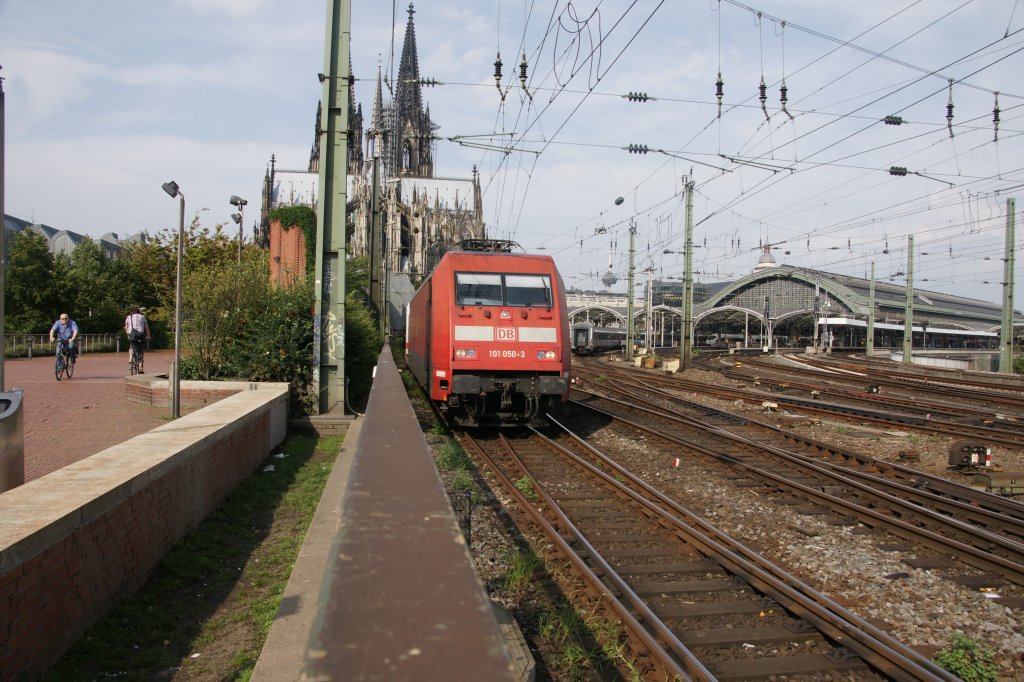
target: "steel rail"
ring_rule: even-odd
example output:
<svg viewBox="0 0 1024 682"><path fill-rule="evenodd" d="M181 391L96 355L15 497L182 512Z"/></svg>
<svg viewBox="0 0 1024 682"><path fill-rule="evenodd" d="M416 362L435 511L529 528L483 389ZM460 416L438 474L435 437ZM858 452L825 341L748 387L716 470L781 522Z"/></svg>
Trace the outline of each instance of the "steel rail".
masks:
<svg viewBox="0 0 1024 682"><path fill-rule="evenodd" d="M991 514L1008 516L1022 525L1020 535L1024 535L1024 504L1017 501L958 484L934 475L855 453L795 434L779 427L745 416L740 416L712 407L700 404L661 390L641 384L647 390L654 392L671 401L693 406L698 409L734 419L739 418L752 425L768 430L785 438L819 450L831 452L848 460L856 461L863 466L871 466L893 472L911 481L907 486L921 492L925 487L940 490L946 496L967 505L970 511L983 510ZM605 382L605 386L631 398L633 393L609 385ZM700 421L686 415L675 413L678 419ZM938 497L942 496L932 490L927 490ZM589 392L584 389L576 388L579 392ZM805 456L798 453L789 453L798 456ZM808 458L812 461L819 461L814 458Z"/></svg>
<svg viewBox="0 0 1024 682"><path fill-rule="evenodd" d="M686 447L775 483L795 490L829 508L837 509L869 526L884 525L895 535L916 541L938 551L956 550L964 562L982 570L996 572L1015 584L1024 585L1024 565L897 519L809 486L789 480L785 477L738 460L656 429L577 401L572 402L678 445ZM836 475L819 468L820 473L873 496L879 497L902 509L909 516L924 517L937 524L962 533L978 535L980 530L869 487L851 479ZM739 442L745 445L767 450L784 457L788 455L785 451L734 435L717 427L706 426L705 431L710 434ZM674 417L603 396L598 397L672 422ZM983 531L983 533L1007 542L1005 538Z"/></svg>
<svg viewBox="0 0 1024 682"><path fill-rule="evenodd" d="M901 485L908 495L917 495L925 491L937 498L943 497L919 487L926 478L930 482L943 482L935 486L946 492L947 496L954 496L961 499L949 499L945 502L955 505L949 510L972 516L981 516L994 520L997 515L1008 515L1020 525L1018 535L1024 537L1024 505L1014 501L953 483L944 479L887 463L880 462L872 458L861 456L813 440L797 436L780 428L752 418L742 417L745 422L757 427L769 430L787 439L803 443L807 446L826 450L848 459L856 459L860 464L874 466L902 472L914 480L913 484L896 484L860 471L855 474L879 481L880 485ZM727 412L692 402L642 382L638 385L670 401L695 406L702 410L730 417L738 417ZM633 393L615 387L620 383L618 379L605 382L602 386L633 398ZM807 457L809 461L832 467L838 467L846 472L851 469L797 453L788 453L793 456ZM701 422L692 417L672 411L677 418L684 420L693 420L697 425ZM943 506L936 499L935 506ZM581 392L588 392L584 389L577 388Z"/></svg>
<svg viewBox="0 0 1024 682"><path fill-rule="evenodd" d="M942 433L953 436L963 437L965 431L970 431L978 438L1012 447L1024 447L1024 436L1019 432L980 426L971 426L943 422L912 415L901 415L888 412L819 401L791 396L768 394L746 390L716 386L681 380L679 386L681 390L701 391L705 393L733 398L780 403L785 404L802 411L825 415L853 417L878 424L888 425L897 424L901 426ZM639 379L620 380L624 383L643 382ZM641 383L640 387L650 390L657 388Z"/></svg>
<svg viewBox="0 0 1024 682"><path fill-rule="evenodd" d="M803 367L791 367L761 363L746 365L741 369L727 367L716 370L719 374L741 381L752 381L756 386L765 385L776 388L780 391L793 390L835 395L845 400L876 406L881 405L894 406L907 410L942 416L948 420L965 419L997 420L1018 415L1006 415L988 408L968 408L952 402L867 392L861 388L855 389L843 384L836 385L837 377L815 377L820 383L811 383L806 380L795 380L787 371L795 370L802 379L810 372ZM673 378L659 380L663 382L687 381ZM749 368L758 370L759 374L743 371Z"/></svg>
<svg viewBox="0 0 1024 682"><path fill-rule="evenodd" d="M648 630L583 560L558 531L517 488L473 437L462 431L462 439L489 467L516 502L547 535L591 587L605 600L630 631L664 667L669 679L677 678L686 680L709 681L716 679L675 635L632 590L590 544L554 501L543 489L513 451L503 435L500 440L521 471L527 478L550 512L555 515L558 521L587 552L609 579L615 589L625 596L631 607L637 611L654 632ZM666 646L674 652L675 658L666 651Z"/></svg>
<svg viewBox="0 0 1024 682"><path fill-rule="evenodd" d="M919 680L953 680L957 678L876 627L842 607L832 599L767 561L732 537L692 514L632 474L549 415L550 420L615 472L627 479L655 500L649 499L577 455L535 431L553 447L619 492L651 512L671 523L677 533L685 535L685 541L700 547L734 573L793 613L806 620L835 641L851 649L869 664L894 679ZM681 516L669 513L666 506Z"/></svg>
<svg viewBox="0 0 1024 682"><path fill-rule="evenodd" d="M1024 384L1021 380L1015 385L1011 383L987 381L981 378L976 380L906 372L895 369L880 369L868 363L855 368L851 365L839 362L824 363L819 359L812 360L802 359L801 361L811 366L833 369L838 368L861 372L872 380L886 385L904 388L915 387L929 387L951 396L970 397L979 400L986 400L1024 407L1024 400L1013 395L1014 391L1019 393ZM984 391L996 391L995 395Z"/></svg>

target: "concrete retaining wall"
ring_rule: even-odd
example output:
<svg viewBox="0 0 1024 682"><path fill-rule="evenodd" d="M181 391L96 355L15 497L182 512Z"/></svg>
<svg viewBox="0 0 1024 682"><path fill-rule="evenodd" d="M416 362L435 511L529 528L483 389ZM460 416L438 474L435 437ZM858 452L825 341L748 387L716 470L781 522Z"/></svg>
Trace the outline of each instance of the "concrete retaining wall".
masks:
<svg viewBox="0 0 1024 682"><path fill-rule="evenodd" d="M187 532L214 510L285 439L287 424L288 384L259 384L186 416L0 495L0 680L36 679L118 601L140 588L163 555Z"/></svg>

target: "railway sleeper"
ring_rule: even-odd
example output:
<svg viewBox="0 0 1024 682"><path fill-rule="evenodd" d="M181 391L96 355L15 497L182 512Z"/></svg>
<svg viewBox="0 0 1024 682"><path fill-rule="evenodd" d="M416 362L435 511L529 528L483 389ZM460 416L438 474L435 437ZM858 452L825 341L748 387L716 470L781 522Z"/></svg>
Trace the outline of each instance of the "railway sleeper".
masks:
<svg viewBox="0 0 1024 682"><path fill-rule="evenodd" d="M818 632L813 630L804 632L784 625L727 628L718 630L705 630L687 631L673 628L673 632L678 636L683 643L689 647L722 647L741 646L745 644L766 644L796 642L806 642L810 640L823 641L823 636Z"/></svg>
<svg viewBox="0 0 1024 682"><path fill-rule="evenodd" d="M712 671L718 680L725 681L755 679L765 679L772 676L858 671L866 670L867 666L861 659L848 657L845 653L845 649L840 648L829 654L804 654L789 656L765 657L743 660L723 661L712 666Z"/></svg>

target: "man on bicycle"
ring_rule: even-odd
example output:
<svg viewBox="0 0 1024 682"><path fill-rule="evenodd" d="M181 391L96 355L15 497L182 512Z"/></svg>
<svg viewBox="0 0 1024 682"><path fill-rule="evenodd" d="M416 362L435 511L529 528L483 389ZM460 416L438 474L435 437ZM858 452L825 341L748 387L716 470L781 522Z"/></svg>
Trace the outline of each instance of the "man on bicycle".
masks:
<svg viewBox="0 0 1024 682"><path fill-rule="evenodd" d="M61 342L67 342L69 355L73 363L77 353L74 344L79 332L76 322L70 319L67 313L61 313L58 320L55 321L49 333L49 340L51 344L55 342L55 333ZM60 354L62 344L58 343L56 349L56 355Z"/></svg>
<svg viewBox="0 0 1024 682"><path fill-rule="evenodd" d="M151 338L150 330L147 319L138 306L133 306L130 314L126 317L124 327L129 342L130 366L134 355L139 374L143 374L144 342L148 343Z"/></svg>

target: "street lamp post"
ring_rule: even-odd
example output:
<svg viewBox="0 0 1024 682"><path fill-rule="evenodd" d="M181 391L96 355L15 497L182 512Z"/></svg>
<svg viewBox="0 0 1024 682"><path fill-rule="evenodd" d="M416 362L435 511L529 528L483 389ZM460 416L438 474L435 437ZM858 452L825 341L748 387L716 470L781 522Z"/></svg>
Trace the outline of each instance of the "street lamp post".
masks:
<svg viewBox="0 0 1024 682"><path fill-rule="evenodd" d="M242 242L243 218L241 213L235 213L230 216L238 226L239 230L238 260L239 265L241 265L242 250L241 246Z"/></svg>
<svg viewBox="0 0 1024 682"><path fill-rule="evenodd" d="M244 207L248 201L236 195L232 195L229 200L230 204L238 208L239 212L231 216L234 221L239 226L238 249L238 259L239 265L241 265L242 255L243 228L244 222Z"/></svg>
<svg viewBox="0 0 1024 682"><path fill-rule="evenodd" d="M174 363L172 383L171 417L177 419L180 415L180 348L182 304L182 272L184 231L185 197L173 180L162 185L165 192L172 198L180 198L179 223L177 257L176 295L175 300Z"/></svg>

